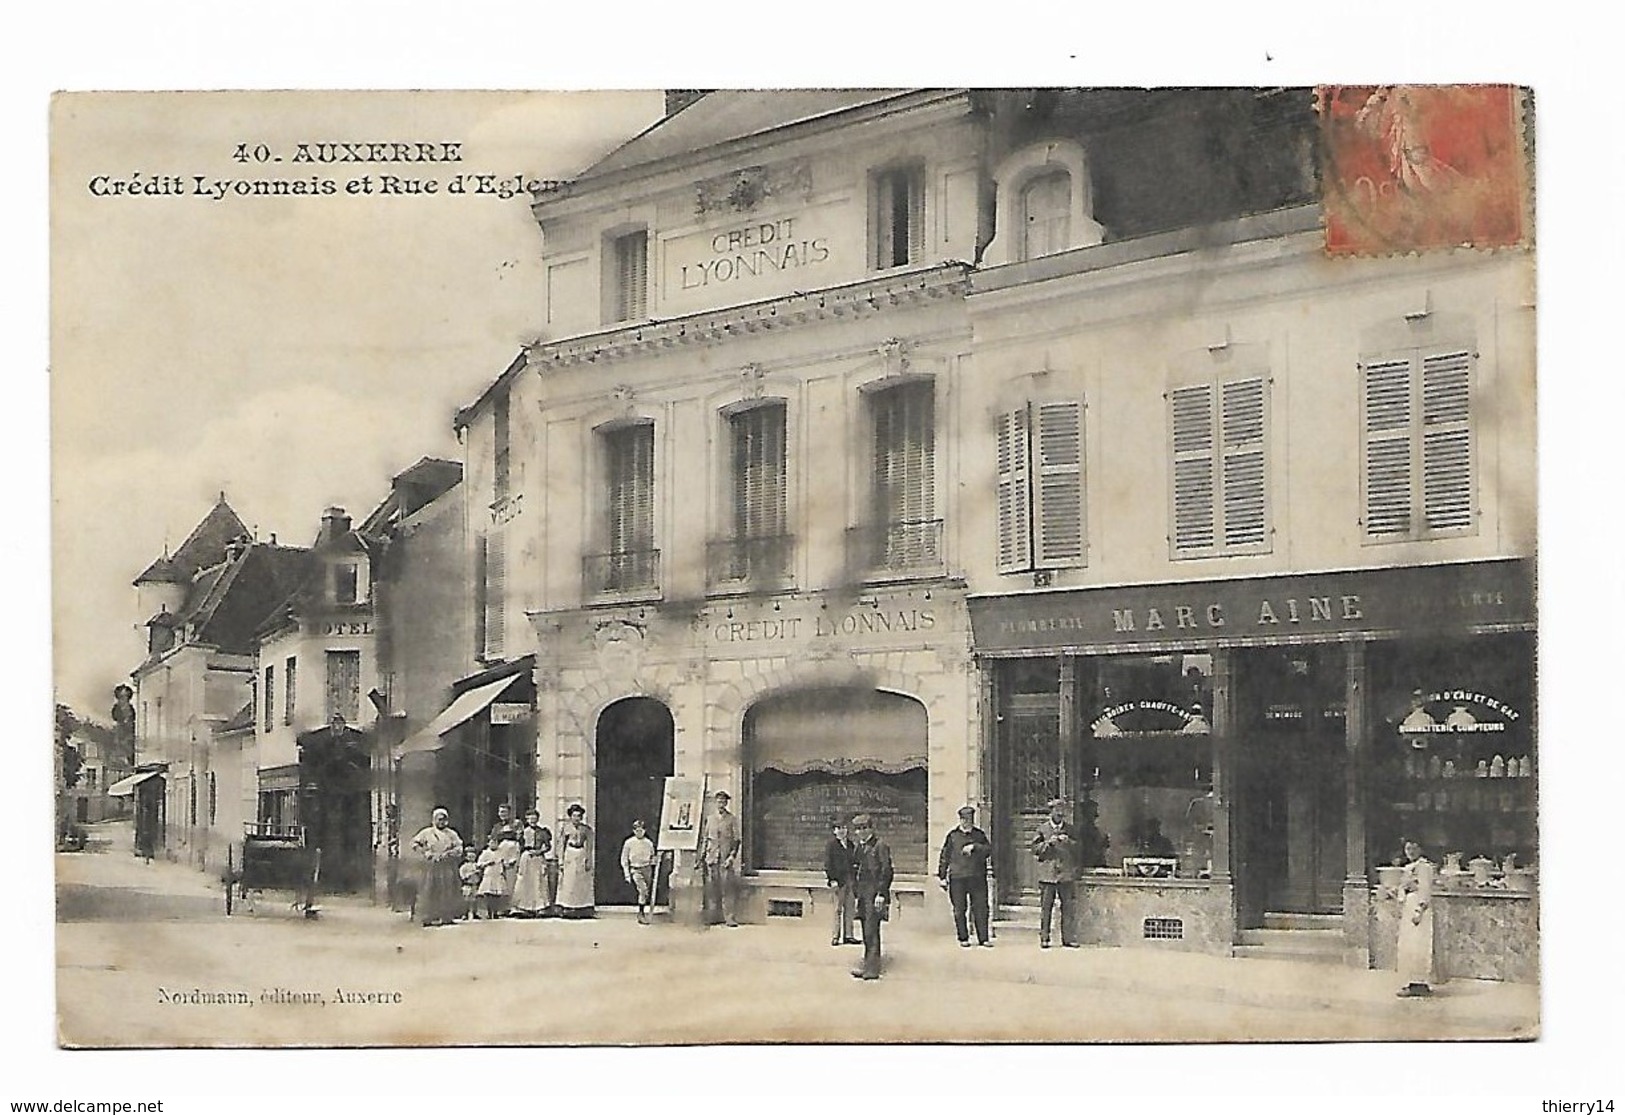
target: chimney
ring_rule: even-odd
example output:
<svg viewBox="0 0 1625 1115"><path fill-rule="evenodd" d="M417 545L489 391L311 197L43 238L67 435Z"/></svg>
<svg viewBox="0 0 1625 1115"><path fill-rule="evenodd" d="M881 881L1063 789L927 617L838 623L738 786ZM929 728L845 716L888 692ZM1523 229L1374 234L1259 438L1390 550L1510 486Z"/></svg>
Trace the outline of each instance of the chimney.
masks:
<svg viewBox="0 0 1625 1115"><path fill-rule="evenodd" d="M669 89L664 91L665 105L665 115L669 117L701 99L710 90L690 89Z"/></svg>
<svg viewBox="0 0 1625 1115"><path fill-rule="evenodd" d="M236 561L250 548L250 540L245 536L238 536L227 543L225 547L225 556L228 561Z"/></svg>
<svg viewBox="0 0 1625 1115"><path fill-rule="evenodd" d="M319 545L329 545L348 534L351 528L351 520L343 507L332 506L327 508L323 514Z"/></svg>

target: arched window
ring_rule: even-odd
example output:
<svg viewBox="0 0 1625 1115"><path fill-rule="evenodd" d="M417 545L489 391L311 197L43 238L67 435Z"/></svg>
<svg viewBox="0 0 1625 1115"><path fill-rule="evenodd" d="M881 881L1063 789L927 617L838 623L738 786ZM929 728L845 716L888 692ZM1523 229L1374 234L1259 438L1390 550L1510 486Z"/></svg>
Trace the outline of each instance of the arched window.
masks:
<svg viewBox="0 0 1625 1115"><path fill-rule="evenodd" d="M1041 174L1030 180L1022 189L1020 207L1022 227L1021 259L1033 259L1070 248L1071 178L1066 170Z"/></svg>

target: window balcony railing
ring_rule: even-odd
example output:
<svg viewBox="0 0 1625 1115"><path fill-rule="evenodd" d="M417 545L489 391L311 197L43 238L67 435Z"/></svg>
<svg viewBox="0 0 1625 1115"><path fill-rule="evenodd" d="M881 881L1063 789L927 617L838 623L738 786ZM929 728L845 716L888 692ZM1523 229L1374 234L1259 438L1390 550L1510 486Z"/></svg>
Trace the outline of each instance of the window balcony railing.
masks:
<svg viewBox="0 0 1625 1115"><path fill-rule="evenodd" d="M654 589L659 585L659 551L654 549L587 555L583 560L583 576L588 592L595 595L628 593Z"/></svg>
<svg viewBox="0 0 1625 1115"><path fill-rule="evenodd" d="M735 538L710 542L707 546L707 583L714 588L775 588L788 586L791 578L791 564L794 552L794 537L779 536Z"/></svg>
<svg viewBox="0 0 1625 1115"><path fill-rule="evenodd" d="M944 567L942 548L943 519L894 522L850 528L847 533L849 565L858 575L868 577L907 576L925 576L941 573Z"/></svg>

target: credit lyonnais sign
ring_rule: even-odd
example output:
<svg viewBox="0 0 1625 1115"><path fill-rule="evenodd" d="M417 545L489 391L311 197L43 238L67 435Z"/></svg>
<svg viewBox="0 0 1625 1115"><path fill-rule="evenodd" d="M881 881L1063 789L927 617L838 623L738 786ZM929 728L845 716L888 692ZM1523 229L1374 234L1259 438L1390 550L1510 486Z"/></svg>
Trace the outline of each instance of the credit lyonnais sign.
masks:
<svg viewBox="0 0 1625 1115"><path fill-rule="evenodd" d="M1451 565L1062 591L973 598L969 602L975 648L979 653L1186 643L1242 643L1355 634L1461 632L1533 625L1535 615L1533 569L1527 561L1509 560Z"/></svg>

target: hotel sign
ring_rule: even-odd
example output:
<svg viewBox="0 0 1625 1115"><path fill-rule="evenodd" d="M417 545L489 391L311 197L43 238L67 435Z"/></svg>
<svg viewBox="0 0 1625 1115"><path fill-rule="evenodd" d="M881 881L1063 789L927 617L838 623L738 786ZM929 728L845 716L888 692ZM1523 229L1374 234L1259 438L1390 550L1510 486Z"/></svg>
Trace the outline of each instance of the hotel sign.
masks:
<svg viewBox="0 0 1625 1115"><path fill-rule="evenodd" d="M1531 626L1535 618L1532 563L1512 560L1479 563L1033 593L969 600L975 650L980 653L1200 644L1239 644L1377 634L1427 634Z"/></svg>

